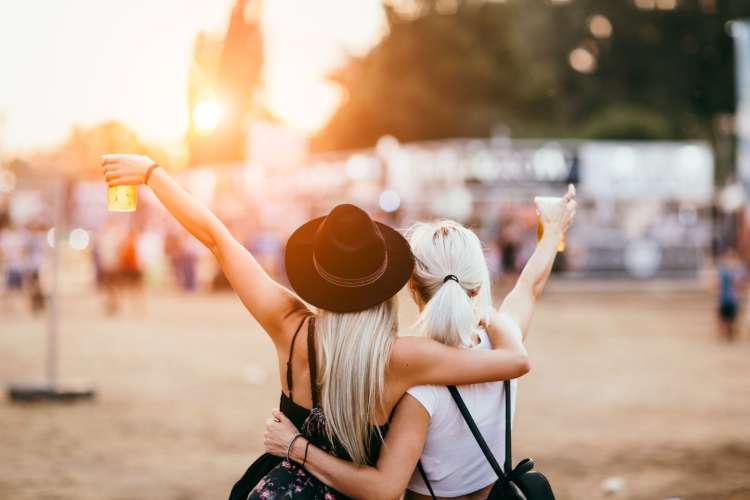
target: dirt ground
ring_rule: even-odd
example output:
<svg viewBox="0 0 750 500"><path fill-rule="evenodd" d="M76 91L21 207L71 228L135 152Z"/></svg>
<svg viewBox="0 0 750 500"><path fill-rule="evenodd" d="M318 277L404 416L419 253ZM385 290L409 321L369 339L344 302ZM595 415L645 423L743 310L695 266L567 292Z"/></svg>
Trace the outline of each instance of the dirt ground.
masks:
<svg viewBox="0 0 750 500"><path fill-rule="evenodd" d="M67 381L88 380L98 388L96 401L73 404L12 405L5 399L0 400L0 500L178 500L226 498L231 485L261 451L262 423L278 399L279 385L272 345L231 294L205 295L150 294L145 302L130 304L125 314L112 318L105 316L98 298L81 294L63 300L60 372ZM529 339L533 371L520 382L514 439L517 459L530 455L548 476L560 500L605 499L602 482L622 483L621 491L607 498L639 500L737 500L750 498L750 342L746 337L732 346L717 340L711 298L702 292L578 292L550 290L541 300ZM14 311L0 310L0 383L27 382L43 374L45 319L32 317L17 307ZM402 317L406 324L414 317L414 309L403 299Z"/></svg>

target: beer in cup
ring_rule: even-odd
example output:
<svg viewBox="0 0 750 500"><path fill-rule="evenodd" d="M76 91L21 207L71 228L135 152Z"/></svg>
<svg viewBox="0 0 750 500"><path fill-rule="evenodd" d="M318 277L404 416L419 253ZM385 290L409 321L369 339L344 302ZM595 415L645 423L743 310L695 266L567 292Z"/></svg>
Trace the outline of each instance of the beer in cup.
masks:
<svg viewBox="0 0 750 500"><path fill-rule="evenodd" d="M132 185L121 185L117 186L109 186L107 190L107 210L115 212L132 212L136 210L137 200L137 187Z"/></svg>
<svg viewBox="0 0 750 500"><path fill-rule="evenodd" d="M539 208L547 206L551 208L554 206L561 206L562 198L558 197L546 197L538 196L533 199ZM537 239L538 243L542 239L544 232L544 227L541 216L538 212L537 217ZM566 241L565 234L563 234L557 248L558 252L563 252L566 247Z"/></svg>

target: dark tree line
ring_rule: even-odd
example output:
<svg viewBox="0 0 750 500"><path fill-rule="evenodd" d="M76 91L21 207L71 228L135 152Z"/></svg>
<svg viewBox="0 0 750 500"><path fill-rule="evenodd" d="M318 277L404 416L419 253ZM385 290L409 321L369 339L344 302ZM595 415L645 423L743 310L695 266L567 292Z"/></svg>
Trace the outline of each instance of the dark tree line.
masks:
<svg viewBox="0 0 750 500"><path fill-rule="evenodd" d="M541 0L508 0L501 2L470 0L413 0L419 11L406 14L386 5L390 32L364 57L352 59L331 77L345 88L349 96L313 142L317 149L345 149L372 146L381 135L390 134L403 141L489 135L500 130L517 137L587 137L621 139L674 139L697 138L716 140L718 116L734 112L734 46L726 24L731 20L750 16L750 3L746 0L676 0L676 8L668 10L638 8L634 0L571 0L565 4ZM595 67L589 73L575 70L570 63L570 53L580 46L595 58ZM605 16L613 29L610 37L595 37L590 29L590 18L595 15ZM670 1L652 0L663 7Z"/></svg>

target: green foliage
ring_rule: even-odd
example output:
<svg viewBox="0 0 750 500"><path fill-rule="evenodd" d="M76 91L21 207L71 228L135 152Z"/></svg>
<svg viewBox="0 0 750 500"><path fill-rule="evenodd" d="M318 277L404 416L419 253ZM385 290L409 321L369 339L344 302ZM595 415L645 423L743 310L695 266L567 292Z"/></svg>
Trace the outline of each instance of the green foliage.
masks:
<svg viewBox="0 0 750 500"><path fill-rule="evenodd" d="M580 136L583 138L603 140L667 140L675 136L669 120L656 111L648 109L618 105L613 105L593 115L580 129Z"/></svg>
<svg viewBox="0 0 750 500"><path fill-rule="evenodd" d="M739 0L679 0L677 10L639 10L632 1L572 0L561 5L542 0L508 0L501 2L458 0L411 0L407 15L386 6L390 29L381 42L362 58L352 60L333 76L346 90L348 97L313 143L319 149L357 148L373 145L381 135L390 134L403 141L489 135L498 125L509 129L514 136L641 138L711 138L713 116L734 110L734 86L733 43L725 28L728 20L750 15L750 2ZM596 56L596 69L590 73L576 72L569 63L570 53L580 46ZM612 37L596 38L588 26L592 15L604 15L613 27Z"/></svg>

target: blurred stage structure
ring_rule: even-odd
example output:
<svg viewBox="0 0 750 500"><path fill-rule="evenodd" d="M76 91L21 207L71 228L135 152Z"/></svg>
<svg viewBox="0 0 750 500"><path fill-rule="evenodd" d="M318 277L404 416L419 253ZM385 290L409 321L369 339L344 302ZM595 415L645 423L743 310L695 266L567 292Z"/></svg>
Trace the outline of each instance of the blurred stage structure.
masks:
<svg viewBox="0 0 750 500"><path fill-rule="evenodd" d="M402 228L421 218L448 217L472 225L489 248L498 240L501 227L510 223L519 225L526 247L534 245L535 210L532 201L535 195L560 195L570 181L578 186L579 206L577 221L568 239L568 249L561 257L560 269L570 276L651 278L655 277L696 278L709 261L715 237L714 215L720 200L714 185L714 159L709 145L699 142L610 142L513 140L506 138L448 140L400 145L393 137L383 137L374 149L313 156L306 155L304 138L286 133L279 125L253 128L264 140L251 140L250 161L198 167L175 173L183 185L212 207L237 235L271 233L281 246L293 229L309 218L323 213L339 202L353 202L368 209L375 217ZM138 230L153 233L158 248L158 235L177 230L176 224L146 189L141 189L138 212L130 215L106 213L104 182L80 181L71 186L69 209L70 226L90 232L115 224L135 225ZM17 204L40 212L31 218L50 221L49 204L28 202L40 196L31 185L6 193L12 219Z"/></svg>

